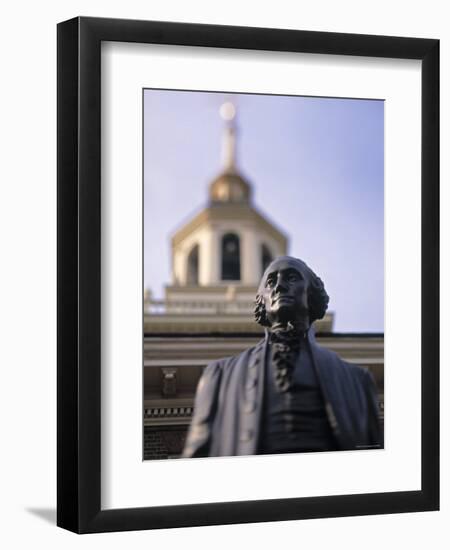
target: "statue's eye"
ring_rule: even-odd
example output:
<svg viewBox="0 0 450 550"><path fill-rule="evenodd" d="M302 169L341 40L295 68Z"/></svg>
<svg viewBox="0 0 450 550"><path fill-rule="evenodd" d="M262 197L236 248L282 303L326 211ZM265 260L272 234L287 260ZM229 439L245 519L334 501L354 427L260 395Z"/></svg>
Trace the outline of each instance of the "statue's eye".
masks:
<svg viewBox="0 0 450 550"><path fill-rule="evenodd" d="M297 275L293 273L291 274L290 274L288 279L290 280L288 281L294 282L298 280L299 280L299 279L298 275Z"/></svg>
<svg viewBox="0 0 450 550"><path fill-rule="evenodd" d="M274 284L275 279L273 278L269 278L266 283L267 288L268 287L272 287Z"/></svg>

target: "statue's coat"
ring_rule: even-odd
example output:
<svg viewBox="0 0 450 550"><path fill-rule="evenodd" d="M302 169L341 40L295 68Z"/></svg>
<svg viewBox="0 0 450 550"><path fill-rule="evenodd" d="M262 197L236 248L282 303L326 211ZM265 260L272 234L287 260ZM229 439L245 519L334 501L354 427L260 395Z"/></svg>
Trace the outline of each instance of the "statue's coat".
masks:
<svg viewBox="0 0 450 550"><path fill-rule="evenodd" d="M195 402L194 414L188 434L183 456L188 457L251 455L258 453L258 448L264 402L264 375L269 345L268 335L254 347L246 350L239 355L214 361L207 366L199 382ZM317 345L312 328L308 332L308 343L324 400L326 413L339 450L383 447L383 439L379 419L379 410L374 381L369 371L344 361L333 352Z"/></svg>

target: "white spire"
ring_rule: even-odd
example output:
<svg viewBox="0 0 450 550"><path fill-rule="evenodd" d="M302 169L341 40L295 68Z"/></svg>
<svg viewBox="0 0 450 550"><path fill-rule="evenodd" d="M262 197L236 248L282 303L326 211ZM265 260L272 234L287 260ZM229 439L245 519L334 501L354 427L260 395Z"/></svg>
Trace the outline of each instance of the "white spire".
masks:
<svg viewBox="0 0 450 550"><path fill-rule="evenodd" d="M236 165L236 126L235 122L236 112L236 108L232 102L224 102L220 108L220 116L226 123L223 135L222 144L222 163L224 170L234 170Z"/></svg>

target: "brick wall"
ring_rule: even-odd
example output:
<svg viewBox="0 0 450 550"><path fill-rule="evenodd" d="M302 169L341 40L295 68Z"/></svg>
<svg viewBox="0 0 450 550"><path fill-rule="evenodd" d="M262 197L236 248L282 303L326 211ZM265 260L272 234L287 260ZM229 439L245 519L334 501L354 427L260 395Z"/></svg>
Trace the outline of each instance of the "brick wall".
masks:
<svg viewBox="0 0 450 550"><path fill-rule="evenodd" d="M187 430L187 426L168 426L163 428L150 426L144 426L144 460L175 458L180 456L184 446Z"/></svg>

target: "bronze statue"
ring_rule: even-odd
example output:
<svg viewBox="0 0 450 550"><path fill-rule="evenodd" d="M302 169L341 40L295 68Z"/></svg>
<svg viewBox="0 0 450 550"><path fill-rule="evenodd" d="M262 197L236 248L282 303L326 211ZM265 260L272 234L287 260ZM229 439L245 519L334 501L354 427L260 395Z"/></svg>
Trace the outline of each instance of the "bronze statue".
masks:
<svg viewBox="0 0 450 550"><path fill-rule="evenodd" d="M193 417L183 453L183 457L226 456L382 448L383 442L375 384L371 374L366 370L343 361L333 352L317 345L314 336L313 322L323 317L327 309L329 298L319 277L301 260L287 256L277 258L267 268L260 283L256 299L255 320L266 328L265 338L256 345L236 356L214 361L207 366L198 384Z"/></svg>

